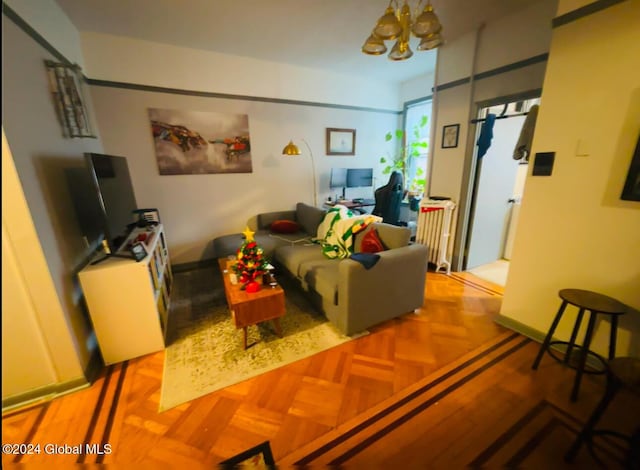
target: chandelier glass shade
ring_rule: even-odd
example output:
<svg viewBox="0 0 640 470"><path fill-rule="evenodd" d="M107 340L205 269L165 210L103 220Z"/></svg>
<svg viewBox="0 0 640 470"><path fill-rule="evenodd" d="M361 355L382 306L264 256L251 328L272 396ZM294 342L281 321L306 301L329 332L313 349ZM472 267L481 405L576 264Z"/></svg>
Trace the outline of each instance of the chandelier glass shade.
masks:
<svg viewBox="0 0 640 470"><path fill-rule="evenodd" d="M423 10L414 17L407 0L400 7L397 0L391 0L383 15L378 20L371 34L366 40L362 47L362 52L369 55L381 55L388 51L384 40L397 40L388 56L390 60L399 61L409 59L413 54L409 42L411 34L422 39L416 50L422 51L434 49L443 44L442 31L442 26L429 0ZM417 5L416 11L420 11L422 0Z"/></svg>

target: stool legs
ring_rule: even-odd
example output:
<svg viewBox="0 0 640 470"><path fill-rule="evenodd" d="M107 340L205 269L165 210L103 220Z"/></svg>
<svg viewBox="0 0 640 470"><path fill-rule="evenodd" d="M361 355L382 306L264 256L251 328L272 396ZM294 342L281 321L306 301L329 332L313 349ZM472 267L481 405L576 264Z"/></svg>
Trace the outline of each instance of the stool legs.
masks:
<svg viewBox="0 0 640 470"><path fill-rule="evenodd" d="M585 309L584 308L580 308L570 339L565 355L564 360L564 364L568 364L569 360L575 344L575 341L581 325Z"/></svg>
<svg viewBox="0 0 640 470"><path fill-rule="evenodd" d="M605 296L599 296L593 292L570 289L564 289L559 292L562 299L560 307L555 317L532 365L532 370L536 371L545 352L549 352L552 357L562 363L576 370L576 373L570 397L572 403L577 400L581 382L584 373L597 373L597 370L585 371L588 356L593 355L604 363L606 359L590 351L590 347L598 314L611 315L610 338L608 352L610 361L615 358L618 321L618 315L624 314L624 307L616 301ZM553 336L566 308L569 303L579 308L569 341L554 341ZM589 312L589 320L582 344L578 346L576 343L584 317L585 311ZM555 351L551 352L549 347L553 344L563 344L567 346L562 359ZM594 299L599 300L599 304Z"/></svg>
<svg viewBox="0 0 640 470"><path fill-rule="evenodd" d="M594 411L570 448L565 455L565 461L570 462L574 459L581 447L586 442L591 440L593 430L603 414L613 399L619 388L619 385L614 380L608 379L605 393L603 397L596 407Z"/></svg>
<svg viewBox="0 0 640 470"><path fill-rule="evenodd" d="M618 324L618 316L614 315L611 320L610 327L611 328L610 332L609 355L608 359L610 360L614 359L616 350L616 344Z"/></svg>
<svg viewBox="0 0 640 470"><path fill-rule="evenodd" d="M635 430L630 439L630 448L627 459L626 467L630 469L634 469L640 468L640 427Z"/></svg>
<svg viewBox="0 0 640 470"><path fill-rule="evenodd" d="M532 370L537 370L542 357L544 353L548 348L551 341L554 333L568 303L568 302L563 300L563 301L557 313L547 334L535 360L532 366Z"/></svg>
<svg viewBox="0 0 640 470"><path fill-rule="evenodd" d="M587 358L595 324L597 314L590 310L590 316L588 325L583 344L580 351L580 356L576 371L576 375L571 395L571 401L574 402L578 399L578 393L583 373L584 373Z"/></svg>

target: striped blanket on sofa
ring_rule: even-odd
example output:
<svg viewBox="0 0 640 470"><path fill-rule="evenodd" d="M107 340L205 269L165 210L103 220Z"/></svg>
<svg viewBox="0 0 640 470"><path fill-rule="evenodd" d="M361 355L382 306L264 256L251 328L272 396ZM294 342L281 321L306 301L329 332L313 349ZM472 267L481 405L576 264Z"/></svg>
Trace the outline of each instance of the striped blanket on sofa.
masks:
<svg viewBox="0 0 640 470"><path fill-rule="evenodd" d="M370 223L377 222L381 222L383 218L369 214L354 214L351 210L339 204L328 210L322 222L318 227L317 238L317 242L321 244L323 253L328 258L332 259L336 258L340 259L348 257L353 251L353 239L354 235L367 227Z"/></svg>

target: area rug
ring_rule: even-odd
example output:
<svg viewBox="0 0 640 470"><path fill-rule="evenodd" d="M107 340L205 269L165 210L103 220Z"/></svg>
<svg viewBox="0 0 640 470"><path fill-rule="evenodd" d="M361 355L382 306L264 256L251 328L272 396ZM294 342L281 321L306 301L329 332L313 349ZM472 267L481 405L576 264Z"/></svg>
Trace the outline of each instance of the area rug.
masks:
<svg viewBox="0 0 640 470"><path fill-rule="evenodd" d="M167 331L167 338L160 404L161 412L207 394L347 342L353 338L341 334L321 313L314 310L301 291L284 278L279 280L285 291L286 314L280 321L283 334L282 339L276 335L272 322L267 322L248 328L248 349L244 350L242 344L242 329L236 329L232 323L226 302L221 274L217 267L209 267L175 274Z"/></svg>

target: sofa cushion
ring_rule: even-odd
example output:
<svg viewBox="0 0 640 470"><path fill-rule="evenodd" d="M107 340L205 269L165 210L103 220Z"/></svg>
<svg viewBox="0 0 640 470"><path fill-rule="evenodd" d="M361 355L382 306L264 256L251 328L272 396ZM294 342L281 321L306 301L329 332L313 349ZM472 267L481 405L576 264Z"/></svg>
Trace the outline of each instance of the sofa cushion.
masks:
<svg viewBox="0 0 640 470"><path fill-rule="evenodd" d="M269 261L273 258L274 252L279 246L290 244L290 242L285 238L293 238L297 236L295 235L284 234L275 236L267 230L260 230L255 233L254 238L257 243L263 250L264 255Z"/></svg>
<svg viewBox="0 0 640 470"><path fill-rule="evenodd" d="M282 220L277 220L271 223L270 228L271 232L281 234L290 234L295 233L299 231L301 227L297 222L291 220L281 219Z"/></svg>
<svg viewBox="0 0 640 470"><path fill-rule="evenodd" d="M319 294L322 298L334 305L338 305L338 298L339 260L330 260L323 257L323 259L306 261L301 264L299 268L303 286L308 290L312 290Z"/></svg>
<svg viewBox="0 0 640 470"><path fill-rule="evenodd" d="M318 227L324 217L326 211L322 209L302 203L298 203L296 206L296 219L304 231L313 237L316 237Z"/></svg>
<svg viewBox="0 0 640 470"><path fill-rule="evenodd" d="M383 242L381 240L376 229L372 229L363 235L360 248L360 252L365 253L377 253L383 251L387 249Z"/></svg>
<svg viewBox="0 0 640 470"><path fill-rule="evenodd" d="M408 245L411 235L411 230L407 227L399 226L383 223L373 223L368 226L362 231L356 234L354 240L354 252L361 252L362 240L370 230L376 230L381 241L383 242L387 249L399 248Z"/></svg>
<svg viewBox="0 0 640 470"><path fill-rule="evenodd" d="M321 247L316 244L305 245L303 244L297 244L295 245L281 246L276 249L274 255L274 260L285 268L292 275L302 281L302 276L300 270L300 266L304 263L309 261L326 260L322 253Z"/></svg>

